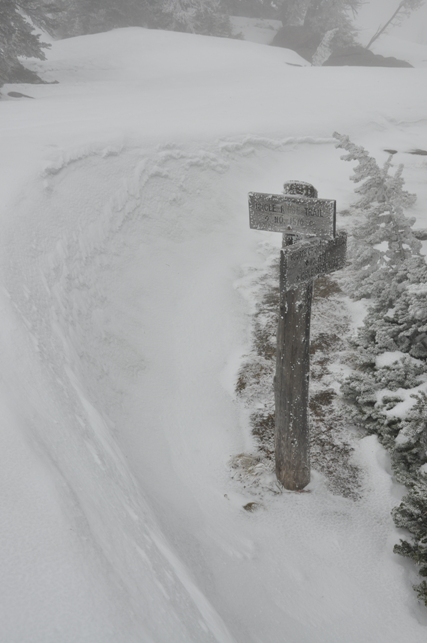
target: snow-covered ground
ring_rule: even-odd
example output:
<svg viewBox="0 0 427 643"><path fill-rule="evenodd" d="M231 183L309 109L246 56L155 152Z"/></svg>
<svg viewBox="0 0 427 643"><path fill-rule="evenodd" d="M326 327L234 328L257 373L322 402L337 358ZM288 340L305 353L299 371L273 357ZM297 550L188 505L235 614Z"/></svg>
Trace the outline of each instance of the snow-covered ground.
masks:
<svg viewBox="0 0 427 643"><path fill-rule="evenodd" d="M306 63L293 52L252 43L138 29L131 29L55 42L46 62L32 61L32 67L55 85L4 86L1 91L0 217L1 394L2 422L0 457L2 520L0 531L1 606L0 639L6 643L136 642L343 643L421 643L426 637L427 616L411 589L414 569L391 552L399 536L389 514L404 490L392 483L386 456L373 437L361 440L356 459L365 472L363 499L356 502L329 494L321 475L314 471L309 494L264 495L262 508L250 514L242 507L253 499L250 491L231 479L229 459L252 448L250 428L234 396L235 377L249 341L248 316L251 306L238 287L243 274L263 268L266 243L280 245L279 235L248 230L247 191L280 191L283 181L294 178L314 183L324 198L336 198L341 211L353 200L349 165L342 162L331 137L334 130L347 134L383 161L386 149L397 149L396 161L405 163L408 188L420 196L414 211L419 227L426 227L425 157L408 154L413 148L427 149L425 69L295 68ZM31 95L36 100L8 98L11 89Z"/></svg>

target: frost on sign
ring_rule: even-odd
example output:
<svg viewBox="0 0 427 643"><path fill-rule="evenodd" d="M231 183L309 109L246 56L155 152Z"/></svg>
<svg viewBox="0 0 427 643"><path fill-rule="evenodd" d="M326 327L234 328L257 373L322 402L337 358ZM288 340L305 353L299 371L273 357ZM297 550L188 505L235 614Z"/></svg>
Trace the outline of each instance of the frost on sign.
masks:
<svg viewBox="0 0 427 643"><path fill-rule="evenodd" d="M282 250L281 263L281 267L283 278L283 282L287 288L297 285L321 275L329 274L344 267L346 262L347 236L346 232L340 232L334 239L326 240L314 240L304 244L299 243Z"/></svg>
<svg viewBox="0 0 427 643"><path fill-rule="evenodd" d="M249 193L249 207L250 229L274 231L290 235L316 236L322 238L330 238L335 236L336 204L335 200L330 200L298 196L279 195L260 193Z"/></svg>

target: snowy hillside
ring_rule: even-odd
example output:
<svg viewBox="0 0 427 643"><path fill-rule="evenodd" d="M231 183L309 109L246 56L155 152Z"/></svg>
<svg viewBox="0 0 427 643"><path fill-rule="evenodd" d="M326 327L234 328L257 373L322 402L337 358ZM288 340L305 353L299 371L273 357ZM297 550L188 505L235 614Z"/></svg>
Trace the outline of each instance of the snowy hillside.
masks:
<svg viewBox="0 0 427 643"><path fill-rule="evenodd" d="M249 344L249 315L253 308L254 290L245 286L245 275L261 273L271 253L280 247L280 235L248 230L247 191L279 192L285 179L313 182L321 197L337 199L339 212L347 208L353 197L349 165L342 162L331 135L336 130L350 136L383 162L388 148L397 149L396 162L404 162L407 187L420 197L413 211L418 227L427 227L425 157L408 153L415 148L427 149L425 69L313 68L294 52L253 43L139 29L130 29L54 42L46 61L30 63L43 78L60 84L5 86L1 89L0 221L1 391L2 418L0 475L2 492L0 638L4 643L144 642L293 643L425 642L427 617L412 591L414 568L391 552L399 537L389 513L404 491L391 480L387 456L373 436L360 440L355 458L364 472L363 495L357 502L330 493L321 474L314 471L309 494L264 494L261 508L252 514L242 508L254 499L252 491L231 477L230 460L254 445L247 418L235 397L236 376ZM33 99L8 97L11 90L30 95Z"/></svg>

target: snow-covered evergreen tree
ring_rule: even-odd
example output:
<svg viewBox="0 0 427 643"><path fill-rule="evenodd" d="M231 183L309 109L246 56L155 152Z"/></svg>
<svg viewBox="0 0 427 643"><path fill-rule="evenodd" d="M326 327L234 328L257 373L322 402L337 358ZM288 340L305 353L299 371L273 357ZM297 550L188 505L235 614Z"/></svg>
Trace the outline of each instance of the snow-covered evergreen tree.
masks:
<svg viewBox="0 0 427 643"><path fill-rule="evenodd" d="M361 184L354 190L360 197L353 206L363 218L354 228L352 251L353 267L351 285L352 295L358 298L378 298L379 293L374 292L379 289L383 290L383 285L392 283L402 263L420 253L421 245L412 232L412 227L415 219L406 217L403 210L413 204L417 198L403 189L404 181L402 176L403 166L399 166L394 174L389 173L392 167L392 155L381 168L363 147L353 144L348 137L335 133L334 136L338 141L337 147L344 149L348 153L341 158L347 161L358 161L351 180ZM392 303L385 301L384 304L388 309Z"/></svg>
<svg viewBox="0 0 427 643"><path fill-rule="evenodd" d="M17 0L17 5L22 13L30 19L33 24L50 34L54 34L62 19L64 19L64 9L61 3L65 0Z"/></svg>
<svg viewBox="0 0 427 643"><path fill-rule="evenodd" d="M342 159L358 162L351 179L359 184L355 191L360 197L352 207L358 219L353 231L351 248L352 266L347 284L349 294L356 298L367 298L371 304L363 326L359 331L357 342L363 347L371 346L374 352L398 350L417 358L427 359L427 290L425 285L427 278L427 268L424 258L420 253L422 243L415 237L412 228L415 219L406 217L403 209L415 203L415 197L404 190L403 169L400 165L394 174L390 173L391 156L382 169L362 147L354 145L347 137L335 134L339 146L348 152Z"/></svg>
<svg viewBox="0 0 427 643"><path fill-rule="evenodd" d="M400 351L404 353L409 353L412 357L427 360L427 268L424 258L420 256L413 256L402 263L394 272L389 282L378 279L369 283L369 293L375 300L375 304L371 305L365 320L364 326L359 330L358 341L364 344L369 343L375 346L377 352L382 351Z"/></svg>
<svg viewBox="0 0 427 643"><path fill-rule="evenodd" d="M355 371L342 383L342 393L345 399L351 406L350 414L357 425L369 432L378 434L381 442L389 449L395 449L395 441L403 425L399 414L393 413L395 407L403 402L402 391L410 390L423 384L427 378L427 367L425 363L405 355L401 357L397 356L395 361L387 365L379 366L377 361L376 346L361 347L356 341L354 363Z"/></svg>
<svg viewBox="0 0 427 643"><path fill-rule="evenodd" d="M349 137L336 132L332 135L338 142L336 146L348 152L340 158L347 161L357 161L358 165L354 169L350 179L356 183L365 182L355 189L355 193L361 195L353 207L363 209L371 205L372 201L380 203L391 201L404 208L412 206L416 200L416 195L411 194L403 189L404 181L402 174L403 165L399 165L398 170L393 178L389 176L389 171L392 165L392 154L381 169L375 158L370 156L364 148L353 143Z"/></svg>
<svg viewBox="0 0 427 643"><path fill-rule="evenodd" d="M361 147L354 145L348 138L337 134L338 146L348 151L343 159L358 162L351 179L360 184L355 191L360 197L353 206L359 220L354 228L351 248L352 268L348 286L349 293L356 298L368 298L372 303L364 324L359 333L359 340L362 346L371 343L378 350L398 350L423 359L427 357L426 315L427 311L427 293L424 285L427 279L427 268L424 258L420 253L421 244L412 231L414 219L406 217L403 209L415 203L415 196L404 190L403 167L399 166L394 175L390 173L391 157L381 169L374 159Z"/></svg>
<svg viewBox="0 0 427 643"><path fill-rule="evenodd" d="M17 57L29 58L34 57L44 60L45 56L43 49L50 46L41 41L39 36L34 33L34 29L24 16L26 14L32 17L42 16L37 12L38 6L29 0L0 0L0 85L4 83L24 79L28 82L39 82L37 75L24 69Z"/></svg>
<svg viewBox="0 0 427 643"><path fill-rule="evenodd" d="M427 577L427 467L424 465L419 472L408 495L404 497L399 507L393 510L393 516L397 526L409 531L411 535L411 543L407 540L401 540L399 544L395 546L394 551L413 560L419 569L419 574L423 577ZM419 585L415 586L419 599L427 605L427 583L424 579Z"/></svg>
<svg viewBox="0 0 427 643"><path fill-rule="evenodd" d="M411 229L415 219L406 217L404 210L415 202L415 196L405 191L401 165L393 175L391 155L382 168L363 148L352 143L348 137L335 134L339 147L348 152L342 159L358 162L351 180L359 184L355 191L359 197L351 209L358 219L353 230L352 265L347 283L350 294L356 298L366 298L369 302L369 308L363 324L354 340L353 372L342 384L342 395L349 405L354 422L366 430L377 434L380 441L390 452L393 470L396 479L410 488L410 492L393 513L396 524L409 530L412 536L412 543L404 540L394 548L396 552L411 558L420 566L420 574L427 577L427 396L425 392L427 376L427 267L424 256L420 254L421 245ZM427 584L424 580L416 589L420 598L427 604Z"/></svg>
<svg viewBox="0 0 427 643"><path fill-rule="evenodd" d="M401 427L395 441L395 447L393 451L392 458L393 468L396 479L400 482L408 486L412 486L414 480L417 476L419 471L427 462L427 395L422 391L411 396L417 401L409 412L404 418L401 423Z"/></svg>

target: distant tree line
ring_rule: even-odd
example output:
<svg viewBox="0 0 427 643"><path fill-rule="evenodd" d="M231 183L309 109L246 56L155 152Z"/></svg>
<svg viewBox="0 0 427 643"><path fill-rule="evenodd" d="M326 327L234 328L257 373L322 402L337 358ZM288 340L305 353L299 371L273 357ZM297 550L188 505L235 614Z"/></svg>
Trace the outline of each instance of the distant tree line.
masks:
<svg viewBox="0 0 427 643"><path fill-rule="evenodd" d="M26 73L19 61L19 57L36 57L44 60L47 45L34 32L34 26L43 29L56 39L107 31L114 28L138 26L217 36L232 37L233 33L229 17L233 15L263 18L274 18L282 21L283 26L301 27L321 37L319 41L334 29L332 45L340 46L354 42L356 34L352 20L365 0L0 0L0 83L31 77L31 72ZM371 42L380 36L390 25L394 24L410 12L424 4L425 0L396 0L397 4L393 9L389 20L378 29Z"/></svg>
<svg viewBox="0 0 427 643"><path fill-rule="evenodd" d="M229 15L277 18L286 23L295 24L301 21L315 29L324 31L339 26L347 30L351 27L346 13L349 7L356 9L361 0L277 0L277 4L268 0L0 0L0 84L10 81L35 81L37 77L24 69L18 57L44 59L48 45L33 31L35 25L57 39L100 32L122 27L139 26L229 37L233 35Z"/></svg>

